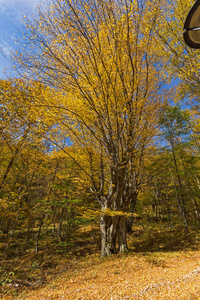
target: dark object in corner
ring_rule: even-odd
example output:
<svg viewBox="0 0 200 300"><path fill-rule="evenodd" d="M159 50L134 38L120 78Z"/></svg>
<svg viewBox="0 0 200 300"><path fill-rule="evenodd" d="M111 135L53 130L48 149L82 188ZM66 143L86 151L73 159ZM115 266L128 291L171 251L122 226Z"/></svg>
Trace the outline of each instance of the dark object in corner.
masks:
<svg viewBox="0 0 200 300"><path fill-rule="evenodd" d="M185 43L190 47L196 49L200 49L200 0L197 0L192 7L189 12L185 21L184 27L184 31L183 35Z"/></svg>

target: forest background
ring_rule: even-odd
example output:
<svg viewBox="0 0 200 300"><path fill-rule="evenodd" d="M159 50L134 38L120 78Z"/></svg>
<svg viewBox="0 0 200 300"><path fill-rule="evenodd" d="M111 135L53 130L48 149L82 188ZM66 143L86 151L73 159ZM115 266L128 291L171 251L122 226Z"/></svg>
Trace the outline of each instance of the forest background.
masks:
<svg viewBox="0 0 200 300"><path fill-rule="evenodd" d="M4 261L32 253L38 254L42 251L50 251L63 254L76 249L78 235L89 224L95 229L100 222L99 241L92 237L96 231L92 230L87 245L94 239L103 257L125 251L134 246L134 238L129 246L130 236L136 235L148 229L152 234L155 229L163 233L172 232L177 228L187 234L190 230L198 232L200 220L199 128L199 50L191 50L183 43L182 32L184 21L193 1L172 1L68 1L56 0L51 4L40 8L35 19L29 19L25 16L22 37L10 57L12 64L18 75L0 81L1 112L0 141L1 145L0 214L1 253ZM3 266L1 270L6 282L13 275Z"/></svg>

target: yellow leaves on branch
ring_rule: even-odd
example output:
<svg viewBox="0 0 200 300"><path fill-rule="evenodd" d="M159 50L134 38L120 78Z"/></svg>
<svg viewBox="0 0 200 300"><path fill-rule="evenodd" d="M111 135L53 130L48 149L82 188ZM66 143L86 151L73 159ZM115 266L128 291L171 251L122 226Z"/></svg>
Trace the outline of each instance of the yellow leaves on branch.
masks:
<svg viewBox="0 0 200 300"><path fill-rule="evenodd" d="M1 92L2 90L1 99L2 107L4 107L5 113L4 120L4 124L6 120L6 115L14 114L18 121L18 125L22 127L25 123L26 124L32 125L37 123L37 131L44 130L45 127L51 126L56 123L56 118L58 111L57 107L55 105L55 101L53 100L55 95L51 89L46 87L39 82L33 81L28 83L20 79L12 79L8 80L1 81Z"/></svg>
<svg viewBox="0 0 200 300"><path fill-rule="evenodd" d="M84 206L85 207L80 207L76 209L76 212L80 215L86 219L91 219L95 217L100 217L101 215L113 217L116 216L123 216L127 218L133 217L137 217L138 215L139 214L126 212L120 211L116 211L108 208L99 210L95 210L88 208Z"/></svg>
<svg viewBox="0 0 200 300"><path fill-rule="evenodd" d="M157 22L161 7L160 1L151 1L147 0L141 9L137 1L63 1L58 0L32 25L28 23L30 46L26 48L22 60L15 59L21 67L52 88L48 88L32 81L36 90L32 107L30 104L30 111L33 118L40 116L43 126L51 126L55 134L57 129L56 141L61 142L58 135L68 136L72 144L80 150L72 154L73 158L85 172L91 180L96 191L103 187L104 192L108 192L108 184L113 190L113 182L110 182L111 170L116 169L124 178L127 173L127 180L132 180L134 171L143 159L143 149L147 147L156 133L157 127L156 121L163 104L164 98L160 89L165 78L165 74L159 66L161 57L160 44L156 38L155 31L160 29L162 24ZM123 168L121 164L126 161ZM127 167L127 172L122 171ZM45 128L41 126L41 131Z"/></svg>

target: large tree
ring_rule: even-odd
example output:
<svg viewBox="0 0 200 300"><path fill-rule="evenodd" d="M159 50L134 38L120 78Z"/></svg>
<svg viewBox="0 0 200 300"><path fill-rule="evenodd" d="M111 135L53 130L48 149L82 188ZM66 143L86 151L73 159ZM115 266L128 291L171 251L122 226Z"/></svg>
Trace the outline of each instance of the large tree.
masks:
<svg viewBox="0 0 200 300"><path fill-rule="evenodd" d="M89 179L91 190L100 204L102 211L100 224L101 234L101 254L106 255L127 250L126 229L126 213L137 192L140 172L147 149L157 132L157 120L164 101L163 85L166 79L162 68L164 63L160 46L155 32L159 30L159 19L163 5L162 1L129 1L125 0L95 1L55 0L49 8L39 14L39 18L32 23L27 21L27 31L25 35L26 47L15 55L15 63L24 76L30 76L52 87L55 91L55 96L36 103L46 108L49 112L53 110L59 120L59 132L69 136L72 144L78 150L73 153L69 151L71 157ZM54 140L55 145L61 147L60 140ZM118 249L116 245L118 240Z"/></svg>

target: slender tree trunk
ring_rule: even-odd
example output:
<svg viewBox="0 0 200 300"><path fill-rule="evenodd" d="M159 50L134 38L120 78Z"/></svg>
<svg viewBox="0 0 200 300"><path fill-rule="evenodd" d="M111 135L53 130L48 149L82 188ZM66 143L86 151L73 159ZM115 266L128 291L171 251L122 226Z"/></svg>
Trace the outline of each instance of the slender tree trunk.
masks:
<svg viewBox="0 0 200 300"><path fill-rule="evenodd" d="M182 219L182 223L184 224L186 232L188 231L188 228L186 216L185 212L183 208L183 205L179 198L177 184L176 186L175 178L174 180L175 189L176 193L176 197L179 209L180 218Z"/></svg>
<svg viewBox="0 0 200 300"><path fill-rule="evenodd" d="M168 198L166 195L167 207L167 211L169 223L169 227L172 228L172 224L171 215L170 203Z"/></svg>
<svg viewBox="0 0 200 300"><path fill-rule="evenodd" d="M200 225L200 211L197 203L193 194L193 191L192 191L190 182L188 174L187 168L185 164L183 156L180 150L180 155L182 162L183 167L186 178L188 188L190 193L190 197L194 207L195 216L199 223Z"/></svg>
<svg viewBox="0 0 200 300"><path fill-rule="evenodd" d="M182 218L185 228L186 232L188 231L187 218L187 214L185 206L185 202L183 190L181 179L179 173L179 171L176 159L175 151L174 146L172 141L171 143L172 148L172 152L175 168L177 177L179 185L180 192L180 196L181 200L179 202L178 188L177 190L176 184L175 184L177 195L177 199L178 199L181 212Z"/></svg>
<svg viewBox="0 0 200 300"><path fill-rule="evenodd" d="M40 223L37 235L36 240L35 252L38 253L38 249L39 241L40 236L43 223L45 215L44 212L42 216L41 215Z"/></svg>
<svg viewBox="0 0 200 300"><path fill-rule="evenodd" d="M14 162L20 151L21 147L22 147L25 140L29 131L29 127L25 132L20 143L18 144L16 149L15 150L13 155L9 163L1 180L0 185L0 190L3 189L4 184L11 169Z"/></svg>
<svg viewBox="0 0 200 300"><path fill-rule="evenodd" d="M195 176L197 183L199 190L200 188L200 183L197 176Z"/></svg>

